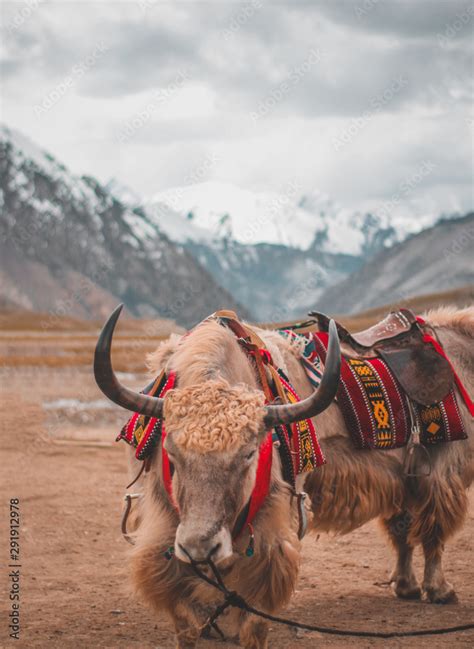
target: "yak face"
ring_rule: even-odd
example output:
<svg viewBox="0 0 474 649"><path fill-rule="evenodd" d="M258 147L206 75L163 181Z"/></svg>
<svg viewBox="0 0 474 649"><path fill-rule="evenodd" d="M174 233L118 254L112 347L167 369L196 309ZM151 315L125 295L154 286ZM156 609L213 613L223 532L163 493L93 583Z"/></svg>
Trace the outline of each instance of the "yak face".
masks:
<svg viewBox="0 0 474 649"><path fill-rule="evenodd" d="M166 431L165 448L175 469L173 480L173 496L179 509L180 521L176 534L175 545L176 556L183 561L213 559L216 563L232 556L232 530L238 515L248 501L255 483L259 444L264 434L263 418L264 413L262 393L243 386L231 387L224 380L205 381L202 385L170 391L165 398L165 419Z"/></svg>

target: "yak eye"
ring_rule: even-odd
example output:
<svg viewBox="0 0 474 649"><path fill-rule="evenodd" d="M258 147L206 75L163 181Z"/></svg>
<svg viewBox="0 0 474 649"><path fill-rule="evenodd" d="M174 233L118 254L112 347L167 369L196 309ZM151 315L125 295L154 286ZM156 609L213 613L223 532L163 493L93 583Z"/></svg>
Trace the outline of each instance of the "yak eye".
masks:
<svg viewBox="0 0 474 649"><path fill-rule="evenodd" d="M250 460L252 459L255 454L255 452L257 451L253 450L245 456L245 460L249 461Z"/></svg>

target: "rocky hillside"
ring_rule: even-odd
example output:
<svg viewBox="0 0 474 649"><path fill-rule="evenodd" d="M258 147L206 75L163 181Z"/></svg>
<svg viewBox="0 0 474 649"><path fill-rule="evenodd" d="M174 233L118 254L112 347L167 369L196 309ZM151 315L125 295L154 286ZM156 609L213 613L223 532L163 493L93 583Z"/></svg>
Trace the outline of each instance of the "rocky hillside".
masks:
<svg viewBox="0 0 474 649"><path fill-rule="evenodd" d="M0 206L0 263L1 298L26 308L73 316L102 317L119 301L123 301L134 316L159 316L169 318L189 326L218 308L237 308L242 315L248 314L212 277L181 244L172 242L143 211L124 205L94 179L89 177L77 178L50 155L39 149L20 134L2 126L0 133Z"/></svg>
<svg viewBox="0 0 474 649"><path fill-rule="evenodd" d="M327 289L316 303L320 310L332 313L354 313L390 302L397 303L413 296L449 290L474 283L474 212L460 218L441 221L433 227L409 238L405 241L379 253L352 275L341 282Z"/></svg>
<svg viewBox="0 0 474 649"><path fill-rule="evenodd" d="M195 258L234 295L239 302L249 306L259 321L279 321L293 318L305 313L310 305L315 303L326 287L343 279L360 266L360 259L350 255L325 253L313 248L304 251L289 247L264 243L246 246L232 240L216 240L212 244L189 241L185 245Z"/></svg>

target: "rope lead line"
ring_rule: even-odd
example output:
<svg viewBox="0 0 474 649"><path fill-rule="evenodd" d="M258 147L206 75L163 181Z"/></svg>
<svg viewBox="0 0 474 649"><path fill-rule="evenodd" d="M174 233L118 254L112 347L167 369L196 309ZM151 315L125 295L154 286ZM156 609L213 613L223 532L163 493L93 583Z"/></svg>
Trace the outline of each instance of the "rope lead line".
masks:
<svg viewBox="0 0 474 649"><path fill-rule="evenodd" d="M224 596L224 602L218 606L213 614L206 623L205 628L214 628L223 637L222 632L216 624L218 618L230 605L270 621L306 630L319 632L324 634L345 636L388 639L393 638L449 634L474 629L474 623L455 626L421 630L381 632L373 631L356 631L311 625L300 623L263 612L251 606L235 591L229 591L225 584L219 571L210 557L205 561L195 562L186 550L182 548L189 558L193 570L196 576L221 592ZM198 566L204 565L209 566L216 580L208 577Z"/></svg>

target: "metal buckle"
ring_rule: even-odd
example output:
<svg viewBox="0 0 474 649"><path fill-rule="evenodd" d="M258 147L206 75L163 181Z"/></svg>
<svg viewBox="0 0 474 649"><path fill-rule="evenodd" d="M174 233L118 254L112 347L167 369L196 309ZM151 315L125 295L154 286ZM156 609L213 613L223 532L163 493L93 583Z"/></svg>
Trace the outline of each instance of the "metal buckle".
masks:
<svg viewBox="0 0 474 649"><path fill-rule="evenodd" d="M431 475L432 469L432 465L431 458L425 446L420 441L420 426L417 417L410 399L409 398L408 403L411 422L411 434L409 442L409 446L403 462L403 468L404 472L407 477L427 477ZM416 458L414 457L418 450L422 450L427 460L427 471L416 472Z"/></svg>
<svg viewBox="0 0 474 649"><path fill-rule="evenodd" d="M125 540L130 544L134 545L134 541L127 531L127 523L128 517L130 513L132 504L132 500L137 499L144 494L138 493L132 493L124 495L125 506L122 517L121 524L121 528L122 534Z"/></svg>
<svg viewBox="0 0 474 649"><path fill-rule="evenodd" d="M302 540L306 533L307 529L307 515L305 505L305 501L307 497L307 493L303 491L295 494L297 498L297 503L299 523L298 530L298 539Z"/></svg>

